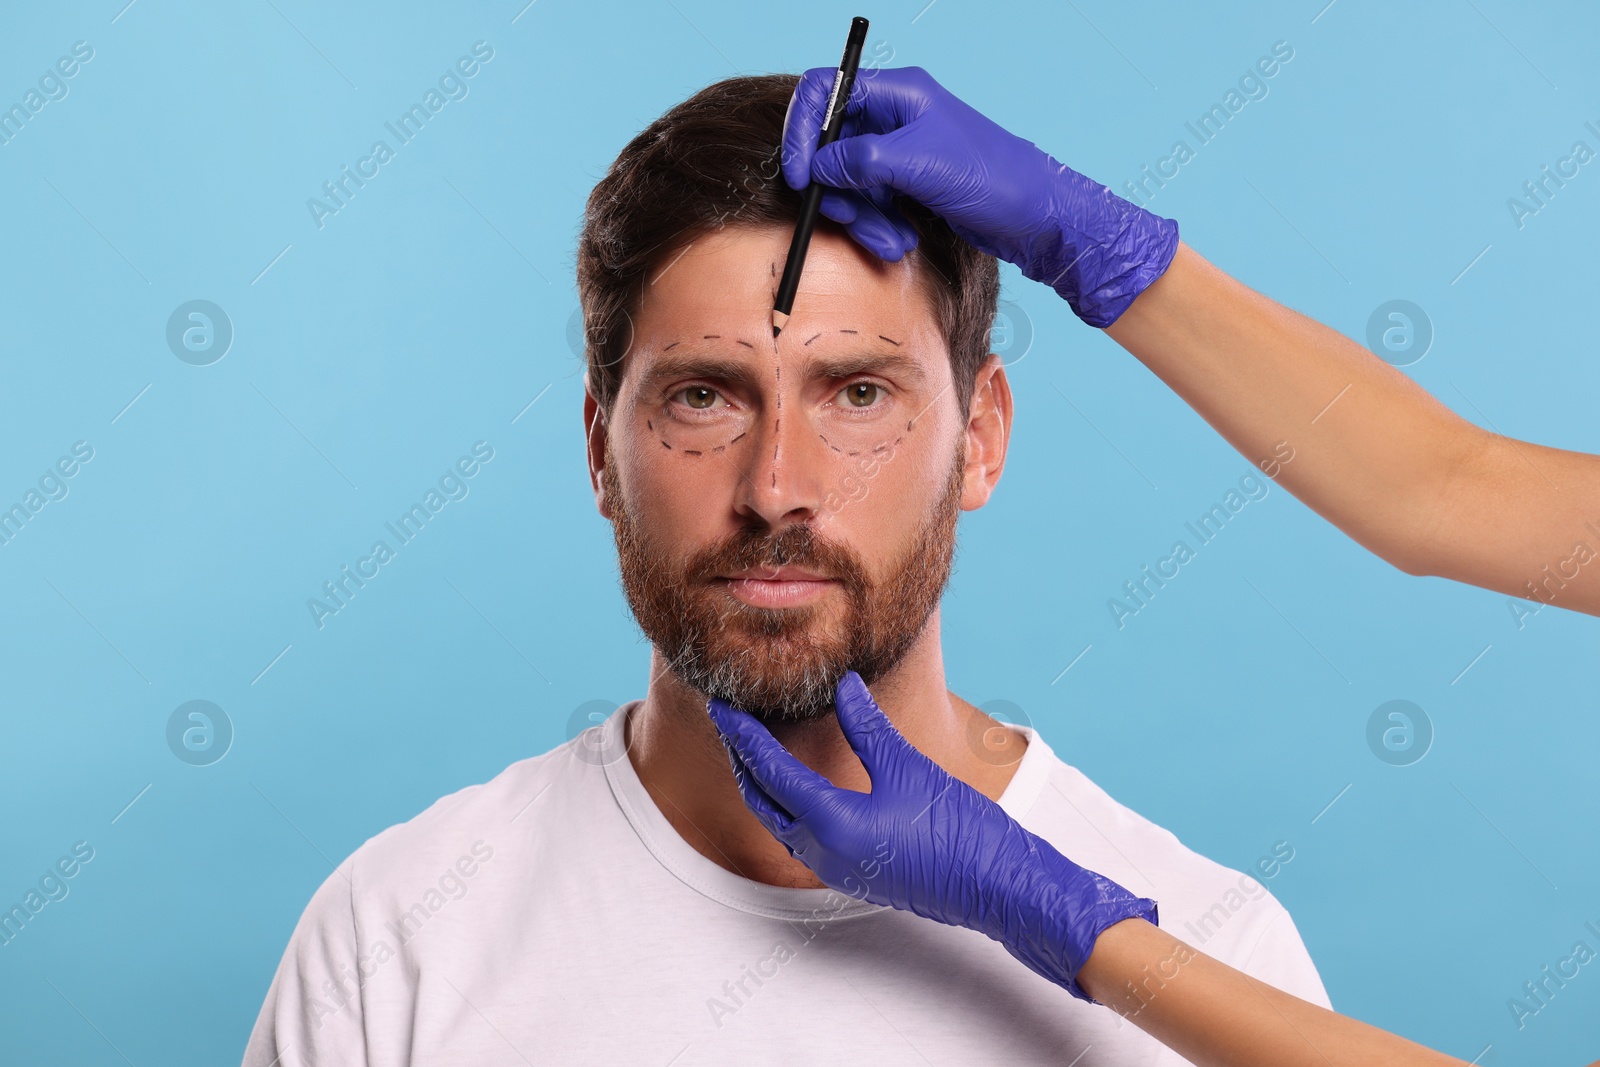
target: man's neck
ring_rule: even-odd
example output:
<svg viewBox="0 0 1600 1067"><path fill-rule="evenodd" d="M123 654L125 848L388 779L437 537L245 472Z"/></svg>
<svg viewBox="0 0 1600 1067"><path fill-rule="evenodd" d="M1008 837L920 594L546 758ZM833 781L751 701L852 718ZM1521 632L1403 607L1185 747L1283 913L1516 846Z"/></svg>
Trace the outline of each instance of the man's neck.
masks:
<svg viewBox="0 0 1600 1067"><path fill-rule="evenodd" d="M653 649L648 693L626 724L626 749L637 774L660 811L690 846L721 866L753 881L795 888L820 888L824 884L765 829L744 804L732 776L728 756L705 709L705 695L686 686L668 670L660 652ZM939 638L939 616L935 610L918 642L894 670L871 686L874 700L908 742L956 778L996 800L1008 785L1028 742L946 689ZM809 722L768 725L771 732L799 761L840 787L869 793L871 786L865 769L848 744L833 714Z"/></svg>

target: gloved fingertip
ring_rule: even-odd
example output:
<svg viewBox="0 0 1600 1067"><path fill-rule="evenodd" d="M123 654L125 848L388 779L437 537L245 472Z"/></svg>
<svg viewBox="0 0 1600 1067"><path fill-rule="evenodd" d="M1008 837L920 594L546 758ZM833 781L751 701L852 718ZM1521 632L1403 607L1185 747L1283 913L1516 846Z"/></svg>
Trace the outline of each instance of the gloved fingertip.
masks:
<svg viewBox="0 0 1600 1067"><path fill-rule="evenodd" d="M717 698L713 697L707 701L707 708L708 716L725 744L729 744L729 738L737 731L737 724L736 713L731 706Z"/></svg>
<svg viewBox="0 0 1600 1067"><path fill-rule="evenodd" d="M880 259L890 262L898 261L903 256L903 249L896 239L884 233L882 229L873 222L862 219L858 217L857 221L846 230L857 243Z"/></svg>
<svg viewBox="0 0 1600 1067"><path fill-rule="evenodd" d="M836 696L866 702L874 702L869 688L859 673L852 669L845 672L836 688Z"/></svg>
<svg viewBox="0 0 1600 1067"><path fill-rule="evenodd" d="M859 215L858 205L860 200L852 194L834 191L823 193L818 207L822 214L833 221L847 226L855 222Z"/></svg>

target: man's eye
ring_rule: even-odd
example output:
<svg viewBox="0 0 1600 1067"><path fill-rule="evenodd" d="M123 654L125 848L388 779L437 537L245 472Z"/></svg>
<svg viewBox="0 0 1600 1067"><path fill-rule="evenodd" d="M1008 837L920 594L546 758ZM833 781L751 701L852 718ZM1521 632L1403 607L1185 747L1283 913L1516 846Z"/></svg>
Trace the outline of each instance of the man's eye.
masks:
<svg viewBox="0 0 1600 1067"><path fill-rule="evenodd" d="M878 397L880 390L875 383L864 381L849 384L841 390L839 395L844 397L849 405L858 408L870 407Z"/></svg>
<svg viewBox="0 0 1600 1067"><path fill-rule="evenodd" d="M720 395L715 390L702 386L691 386L680 390L674 395L684 398L687 406L694 409L703 410L713 407L713 400Z"/></svg>

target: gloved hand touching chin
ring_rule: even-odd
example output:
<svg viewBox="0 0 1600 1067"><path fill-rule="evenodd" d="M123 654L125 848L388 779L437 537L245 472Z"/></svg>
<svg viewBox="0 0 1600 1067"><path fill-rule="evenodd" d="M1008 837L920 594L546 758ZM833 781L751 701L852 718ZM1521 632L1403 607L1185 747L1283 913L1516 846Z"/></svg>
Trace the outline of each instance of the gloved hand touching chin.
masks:
<svg viewBox="0 0 1600 1067"><path fill-rule="evenodd" d="M1129 917L1157 921L1156 902L1134 895L1106 877L1080 867L1009 816L997 803L955 778L907 742L878 707L858 673L847 672L836 688L837 716L845 737L872 781L870 794L839 788L798 761L754 717L712 697L707 709L723 740L744 802L768 830L828 886L856 897L985 934L1003 944L1019 961L1081 999L1093 1001L1075 981L1102 930Z"/></svg>
<svg viewBox="0 0 1600 1067"><path fill-rule="evenodd" d="M1051 286L1087 324L1109 326L1168 266L1178 245L1178 224L1144 210L1052 158L1033 143L1008 132L944 89L921 67L861 71L847 102L839 139L818 151L816 146L836 70L816 67L802 74L786 114L781 161L786 184L798 191L815 179L828 188L821 200L821 213L845 226L858 242L885 260L897 261L918 242L915 229L890 203L895 194L905 194L939 215L969 244L1018 266L1027 277Z"/></svg>

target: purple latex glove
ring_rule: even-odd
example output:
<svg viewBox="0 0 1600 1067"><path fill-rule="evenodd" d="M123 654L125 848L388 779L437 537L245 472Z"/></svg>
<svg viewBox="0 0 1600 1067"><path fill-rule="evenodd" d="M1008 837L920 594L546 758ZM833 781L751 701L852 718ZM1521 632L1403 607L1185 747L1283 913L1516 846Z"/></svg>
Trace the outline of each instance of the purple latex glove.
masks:
<svg viewBox="0 0 1600 1067"><path fill-rule="evenodd" d="M920 67L862 70L847 101L839 139L818 152L816 146L836 69L815 67L802 75L788 107L782 143L782 170L788 186L800 191L813 179L831 188L821 199L821 213L845 226L858 242L885 260L898 260L918 242L915 230L889 202L895 194L908 195L944 219L968 244L1018 266L1028 278L1050 285L1086 323L1100 328L1112 324L1135 298L1166 270L1178 246L1178 223L1146 211L1052 158L1035 144L1011 134L947 91Z"/></svg>
<svg viewBox="0 0 1600 1067"><path fill-rule="evenodd" d="M1041 976L1092 1002L1075 980L1102 930L1132 916L1157 922L1156 903L1074 863L1013 819L995 802L952 776L908 743L878 707L858 674L848 671L836 687L836 710L845 737L868 771L871 793L840 789L799 762L753 717L713 697L707 708L723 739L743 800L765 827L828 886L859 898L986 934Z"/></svg>

